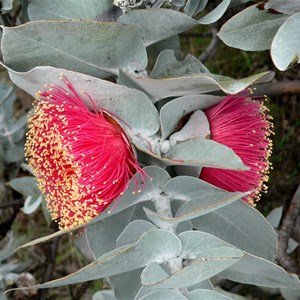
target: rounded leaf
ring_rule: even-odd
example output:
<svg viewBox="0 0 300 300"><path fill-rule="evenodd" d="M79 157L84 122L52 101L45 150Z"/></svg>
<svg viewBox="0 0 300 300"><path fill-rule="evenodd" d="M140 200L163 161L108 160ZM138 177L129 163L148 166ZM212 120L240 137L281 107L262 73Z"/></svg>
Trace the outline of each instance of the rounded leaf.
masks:
<svg viewBox="0 0 300 300"><path fill-rule="evenodd" d="M136 242L141 236L143 234L148 231L156 229L156 226L149 222L142 220L134 220L126 226L126 227L118 237L116 241L114 242L115 244L115 248L116 248L129 244Z"/></svg>
<svg viewBox="0 0 300 300"><path fill-rule="evenodd" d="M234 266L232 266L227 270L221 273L220 276L227 278L231 280L243 283L255 285L260 286L276 288L283 288L300 289L300 282L298 277L294 274L290 274L286 272L283 268L275 264L260 257L258 257L248 254L247 254Z"/></svg>
<svg viewBox="0 0 300 300"><path fill-rule="evenodd" d="M229 298L215 291L213 291L202 289L203 290L200 289L196 290L195 290L187 294L187 299L190 300L197 300L201 299L210 300L231 300L231 298Z"/></svg>
<svg viewBox="0 0 300 300"><path fill-rule="evenodd" d="M209 95L190 95L188 96L180 97L173 100L169 102L162 107L160 111L161 133L163 139L167 138L170 134L174 132L180 121L183 117L197 110L203 110L216 104L222 99L221 97Z"/></svg>
<svg viewBox="0 0 300 300"><path fill-rule="evenodd" d="M288 18L280 28L276 34L272 43L271 48L271 54L273 61L275 65L279 70L283 71L291 67L292 67L300 62L300 35L298 34L300 26L300 11Z"/></svg>
<svg viewBox="0 0 300 300"><path fill-rule="evenodd" d="M41 284L36 285L29 288L49 288L84 282L118 274L143 267L153 262L162 263L178 256L181 250L181 245L180 241L173 233L163 230L152 230L142 235L140 239L135 243L118 248L107 253L102 256L95 261L73 273L67 276Z"/></svg>
<svg viewBox="0 0 300 300"><path fill-rule="evenodd" d="M46 0L31 0L28 5L28 16L31 21L36 20L48 20L71 19L88 19L99 20L103 14L112 8L112 0L102 0L99 3L99 0L83 0L79 1L75 0L54 0L50 1Z"/></svg>
<svg viewBox="0 0 300 300"><path fill-rule="evenodd" d="M181 294L180 293L173 290L157 290L146 295L139 299L140 300L185 300L188 299Z"/></svg>
<svg viewBox="0 0 300 300"><path fill-rule="evenodd" d="M277 31L286 19L286 15L270 13L266 10L260 10L256 5L247 8L234 16L222 26L218 34L218 35L223 42L229 46L243 50L258 51L270 49L272 41Z"/></svg>
<svg viewBox="0 0 300 300"><path fill-rule="evenodd" d="M300 12L300 4L299 0L283 0L285 1L279 0L272 0L265 3L264 8L269 10L272 9L278 12L290 15Z"/></svg>
<svg viewBox="0 0 300 300"><path fill-rule="evenodd" d="M243 255L241 251L236 251L233 257L225 257L202 259L197 259L193 260L186 266L182 269L170 275L166 273L164 277L161 270L161 277L157 277L158 271L157 267L155 268L150 268L146 267L142 273L141 278L143 285L150 286L155 286L161 288L185 288L190 285L192 285L200 281L205 280L219 273L225 269L236 263L240 260L242 255Z"/></svg>
<svg viewBox="0 0 300 300"><path fill-rule="evenodd" d="M69 69L91 75L97 77L106 77L118 74L120 68L131 71L143 71L147 64L147 56L140 31L135 26L126 26L116 23L103 23L92 21L70 20L66 21L38 21L26 23L20 26L12 27L3 27L2 40L2 46L3 60L9 67L17 71L25 72L37 66L50 66ZM73 34L65 34L69 32Z"/></svg>
<svg viewBox="0 0 300 300"><path fill-rule="evenodd" d="M185 14L171 9L158 8L160 9L142 9L129 11L128 13L122 15L118 20L120 23L134 25L140 28L142 33L145 46L148 46L152 44L170 37L187 30L198 25L198 22Z"/></svg>
<svg viewBox="0 0 300 300"><path fill-rule="evenodd" d="M209 73L204 73L200 75L187 76L183 76L171 78L157 79L136 77L126 73L120 69L118 83L133 88L138 89L146 93L153 102L156 102L165 98L201 94L221 90L229 94L235 94L245 89L251 84L269 81L273 78L274 74L273 72L263 72L244 78L238 80L224 76L217 75Z"/></svg>
<svg viewBox="0 0 300 300"><path fill-rule="evenodd" d="M9 68L9 74L13 82L21 88L33 96L40 90L45 89L45 84L51 84L59 86L65 85L60 78L62 74L70 81L72 85L79 94L83 102L92 109L94 108L89 97L93 99L94 103L97 108L103 108L115 114L123 121L129 125L130 129L134 134L151 135L157 132L159 125L159 117L156 109L147 96L142 92L104 80L89 76L84 74L57 68L45 66L40 66L33 69L27 72L17 72Z"/></svg>
<svg viewBox="0 0 300 300"><path fill-rule="evenodd" d="M207 232L243 250L253 254L267 259L271 261L275 260L276 252L277 237L274 230L267 221L256 209L241 201L237 201L227 206L192 220L192 223L195 228L202 231Z"/></svg>

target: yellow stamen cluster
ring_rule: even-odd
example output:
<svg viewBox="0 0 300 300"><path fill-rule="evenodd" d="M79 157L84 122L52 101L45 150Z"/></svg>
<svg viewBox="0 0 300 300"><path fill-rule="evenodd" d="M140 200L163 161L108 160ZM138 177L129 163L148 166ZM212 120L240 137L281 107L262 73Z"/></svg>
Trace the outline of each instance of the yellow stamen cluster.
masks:
<svg viewBox="0 0 300 300"><path fill-rule="evenodd" d="M98 213L95 206L99 206L103 205L103 200L99 197L93 197L93 200L80 201L89 196L93 186L79 184L79 180L82 176L80 166L74 159L72 155L72 146L69 139L77 139L71 136L67 139L61 133L67 125L68 121L64 113L65 109L64 105L57 105L53 103L44 101L38 101L39 93L35 104L36 108L34 112L30 117L28 122L29 130L27 134L27 141L25 147L25 154L31 167L35 174L38 182L38 186L46 197L47 207L51 213L53 220L58 220L60 228L66 229L77 226L95 217Z"/></svg>

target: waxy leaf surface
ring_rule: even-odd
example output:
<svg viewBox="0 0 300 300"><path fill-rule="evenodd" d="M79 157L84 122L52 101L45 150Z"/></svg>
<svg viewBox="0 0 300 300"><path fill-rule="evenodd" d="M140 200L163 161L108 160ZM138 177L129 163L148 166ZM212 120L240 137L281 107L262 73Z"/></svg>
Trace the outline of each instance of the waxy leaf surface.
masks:
<svg viewBox="0 0 300 300"><path fill-rule="evenodd" d="M213 291L202 289L204 290L197 289L199 290L195 290L187 294L187 299L190 300L197 300L201 299L210 300L231 300L231 298L229 298L215 291Z"/></svg>
<svg viewBox="0 0 300 300"><path fill-rule="evenodd" d="M200 281L205 280L219 273L230 266L236 263L240 260L243 255L243 252L235 248L222 249L219 253L221 255L217 258L209 258L209 253L207 258L194 259L186 266L182 269L170 275L161 271L160 275L157 279L158 273L158 263L153 263L152 265L148 265L143 271L141 276L142 284L148 286L155 286L161 288L185 288L186 286L194 284Z"/></svg>
<svg viewBox="0 0 300 300"><path fill-rule="evenodd" d="M231 280L236 281L243 283L250 284L267 287L278 288L283 288L300 289L300 285L299 278L294 274L289 274L281 267L275 264L260 257L258 257L248 254L247 254L234 266L232 266L227 270L221 273L220 276L227 278Z"/></svg>
<svg viewBox="0 0 300 300"><path fill-rule="evenodd" d="M113 75L117 75L119 68L132 72L144 70L147 64L147 56L140 32L137 27L127 26L116 23L103 23L91 21L71 20L66 21L38 21L26 23L20 26L14 27L3 27L2 43L1 45L4 62L9 67L16 71L25 72L37 66L50 66L68 69L97 77L107 77ZM72 34L66 34L66 32L72 32Z"/></svg>
<svg viewBox="0 0 300 300"><path fill-rule="evenodd" d="M218 35L223 42L229 46L244 50L257 51L270 49L272 41L279 28L287 18L286 15L270 13L266 10L261 10L255 5L247 8L234 16L222 26L218 34Z"/></svg>
<svg viewBox="0 0 300 300"><path fill-rule="evenodd" d="M172 132L174 132L181 118L188 114L197 110L204 110L214 105L219 102L222 98L217 96L207 95L190 95L188 96L180 97L173 100L169 102L162 107L160 111L161 133L163 139L167 138Z"/></svg>
<svg viewBox="0 0 300 300"><path fill-rule="evenodd" d="M68 70L51 67L44 67L40 66L33 69L27 72L18 72L8 68L9 74L13 82L21 88L33 96L40 90L45 90L45 84L51 84L65 87L64 83L60 78L62 74L67 78L78 93L82 100L89 108L93 109L93 106L88 96L89 95L93 100L98 109L103 108L117 115L123 121L129 125L131 131L148 135L154 134L159 129L159 117L156 109L146 95L139 91L115 84L111 82Z"/></svg>
<svg viewBox="0 0 300 300"><path fill-rule="evenodd" d="M271 0L266 3L265 2L264 8L268 10L272 9L278 12L285 14L290 15L300 12L300 2L297 0L284 0L286 1L278 0Z"/></svg>
<svg viewBox="0 0 300 300"><path fill-rule="evenodd" d="M159 290L152 292L140 298L139 300L185 300L188 299L181 294L180 293L173 290Z"/></svg>
<svg viewBox="0 0 300 300"><path fill-rule="evenodd" d="M279 70L283 71L291 67L292 67L300 62L300 36L298 33L300 26L300 11L288 18L280 28L276 34L273 40L271 47L271 54L273 61L275 65Z"/></svg>
<svg viewBox="0 0 300 300"><path fill-rule="evenodd" d="M103 220L89 225L85 227L85 232L86 238L89 248L92 252L95 258L96 259L108 252L112 250L115 246L116 240L123 230L127 225L129 223L133 213L134 208L130 208Z"/></svg>
<svg viewBox="0 0 300 300"><path fill-rule="evenodd" d="M162 192L163 188L165 184L170 178L169 174L161 168L154 166L150 166L143 169L149 176L145 178L146 180L144 189L142 193L136 192L136 184L134 179L132 178L128 185L128 189L124 193L124 195L120 198L117 206L115 206L114 202L104 211L97 217L88 222L76 227L72 229L58 231L50 235L36 239L21 246L18 248L23 248L35 245L41 243L58 236L65 234L82 227L107 218L130 207L131 207L138 203L151 200ZM140 180L141 185L141 179L138 175L136 180Z"/></svg>
<svg viewBox="0 0 300 300"><path fill-rule="evenodd" d="M113 289L117 299L120 300L133 300L138 292L141 288L140 276L142 271L142 269L138 269L119 274L112 276L109 277L109 282Z"/></svg>
<svg viewBox="0 0 300 300"><path fill-rule="evenodd" d="M50 0L52 1L44 0L31 0L28 5L28 15L31 21L36 20L48 20L71 19L90 19L97 20L110 9L112 8L112 0L80 0L82 1L74 0Z"/></svg>
<svg viewBox="0 0 300 300"><path fill-rule="evenodd" d="M275 74L271 72L263 72L241 79L236 80L228 77L212 74L205 74L189 76L184 76L172 78L156 79L137 77L127 74L120 70L119 75L118 83L133 88L138 89L146 93L153 102L155 102L168 97L176 97L190 95L201 94L221 90L229 94L233 94L243 90L252 84L261 82L270 81Z"/></svg>
<svg viewBox="0 0 300 300"><path fill-rule="evenodd" d="M239 248L240 249L255 255L262 257L271 261L275 261L277 237L274 230L267 221L256 209L241 201L237 201L231 204L213 212L192 220L192 223L196 229L209 233Z"/></svg>
<svg viewBox="0 0 300 300"><path fill-rule="evenodd" d="M121 247L105 254L92 263L69 275L62 278L34 286L34 288L48 288L83 282L93 280L118 274L143 267L153 262L157 262L161 263L177 256L178 256L181 250L181 244L179 239L173 234L167 231L161 230L154 230L144 234L136 243Z"/></svg>

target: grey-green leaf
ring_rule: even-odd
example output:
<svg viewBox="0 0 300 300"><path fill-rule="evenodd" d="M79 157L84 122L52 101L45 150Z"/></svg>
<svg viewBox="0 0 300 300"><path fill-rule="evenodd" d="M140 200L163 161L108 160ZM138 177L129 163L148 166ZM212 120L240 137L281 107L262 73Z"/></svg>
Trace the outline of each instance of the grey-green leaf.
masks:
<svg viewBox="0 0 300 300"><path fill-rule="evenodd" d="M158 290L150 293L146 295L139 299L140 300L185 300L188 299L181 294L180 293L173 290L165 290L161 289L163 290Z"/></svg>
<svg viewBox="0 0 300 300"><path fill-rule="evenodd" d="M185 203L177 210L175 219L183 220L187 219L192 219L206 214L230 204L244 197L248 193L236 192L217 191L213 191L204 197L203 196L204 193L200 196L193 199Z"/></svg>
<svg viewBox="0 0 300 300"><path fill-rule="evenodd" d="M14 87L11 85L7 84L3 82L0 82L0 106L1 106L7 102L12 103L15 101L16 97L14 93ZM7 111L6 113L6 117L10 117L12 115L10 114L8 115Z"/></svg>
<svg viewBox="0 0 300 300"><path fill-rule="evenodd" d="M157 59L154 67L148 77L155 79L161 78L165 78L194 75L205 73L209 73L208 69L196 58L188 53L184 60L180 61L177 60L174 53L174 50L163 50L159 55Z"/></svg>
<svg viewBox="0 0 300 300"><path fill-rule="evenodd" d="M212 191L222 191L221 189L214 186L200 179L187 176L178 176L169 180L166 184L164 188L164 192L172 199L177 200L189 201L196 198L201 197L201 194L205 195L209 195Z"/></svg>
<svg viewBox="0 0 300 300"><path fill-rule="evenodd" d="M244 50L257 51L270 49L272 41L277 31L287 18L287 15L269 13L265 10L261 10L255 5L254 5L242 11L234 16L222 26L218 34L222 41L229 46Z"/></svg>
<svg viewBox="0 0 300 300"><path fill-rule="evenodd" d="M37 187L37 183L34 177L32 176L24 176L26 177L15 178L8 182L8 185L15 190L24 195L27 196L29 195L34 197L39 196L40 193L38 188Z"/></svg>
<svg viewBox="0 0 300 300"><path fill-rule="evenodd" d="M155 166L149 166L142 169L148 175L145 178L144 187L140 177L138 175L136 179L131 179L129 183L127 188L122 196L119 200L118 205L112 204L94 220L96 221L104 219L125 209L134 205L142 202L151 200L155 197L159 196L162 191L165 184L170 178L169 174L163 169ZM139 186L144 188L141 190L137 190L136 185L136 180L140 181L139 182Z"/></svg>
<svg viewBox="0 0 300 300"><path fill-rule="evenodd" d="M135 270L119 274L112 276L109 278L109 282L113 289L117 299L120 300L133 300L138 292L141 288L140 276L142 271L142 269L137 269Z"/></svg>
<svg viewBox="0 0 300 300"><path fill-rule="evenodd" d="M130 221L133 213L134 208L130 208L125 210L120 213L112 215L111 217L95 223L86 226L85 231L87 241L89 248L92 252L95 258L96 259L113 249L115 245L117 237L118 237Z"/></svg>
<svg viewBox="0 0 300 300"><path fill-rule="evenodd" d="M145 208L144 209L147 216L151 221L159 227L163 228L167 228L171 225L176 225L184 221L191 220L200 216L210 213L210 212L221 208L245 196L247 194L241 192L231 193L225 191L211 190L199 190L199 195L194 197L189 201L183 204L177 211L175 217L168 217L162 216L158 214L149 209ZM197 180L196 178L191 177L189 178Z"/></svg>
<svg viewBox="0 0 300 300"><path fill-rule="evenodd" d="M203 110L214 105L219 102L222 98L217 96L207 95L190 95L188 96L180 97L173 100L169 102L162 107L160 111L161 133L163 139L167 138L172 132L174 132L181 118L188 114L197 110Z"/></svg>
<svg viewBox="0 0 300 300"><path fill-rule="evenodd" d="M243 90L252 84L262 82L269 81L273 78L274 74L273 72L264 72L240 79L236 80L228 77L213 74L209 73L198 75L180 77L159 79L144 78L132 76L120 70L118 83L133 88L138 89L146 93L153 102L155 102L168 97L176 97L180 96L200 94L221 90L229 94L234 94Z"/></svg>
<svg viewBox="0 0 300 300"><path fill-rule="evenodd" d="M158 57L161 52L169 50L174 51L176 58L181 57L181 49L180 40L178 35L175 35L171 37L158 42L153 44L147 48L148 59L151 61L155 61Z"/></svg>
<svg viewBox="0 0 300 300"><path fill-rule="evenodd" d="M116 300L115 296L114 295L113 291L109 290L102 290L97 292L93 295L92 300Z"/></svg>
<svg viewBox="0 0 300 300"><path fill-rule="evenodd" d="M161 288L185 288L190 285L194 284L200 281L205 280L219 273L225 269L236 263L240 260L243 255L242 251L235 249L231 248L220 252L220 256L217 258L204 258L196 259L192 260L189 264L182 269L170 275L166 274L165 276L157 277L158 270L156 266L156 268L149 268L149 266L144 269L141 276L142 284L148 286L155 286Z"/></svg>
<svg viewBox="0 0 300 300"><path fill-rule="evenodd" d="M89 19L98 20L97 16L101 16L110 9L112 8L112 0L84 0L80 1L74 0L54 0L50 1L46 0L30 0L28 7L28 15L31 21L36 20L48 20L71 19Z"/></svg>
<svg viewBox="0 0 300 300"><path fill-rule="evenodd" d="M188 290L191 291L200 289L211 290L213 291L214 289L214 287L209 279L206 279L208 280L201 281L188 287Z"/></svg>
<svg viewBox="0 0 300 300"><path fill-rule="evenodd" d="M126 226L126 227L118 237L116 241L115 242L115 248L116 248L129 244L136 242L140 237L143 234L148 231L156 229L156 226L149 222L142 220L134 220Z"/></svg>
<svg viewBox="0 0 300 300"><path fill-rule="evenodd" d="M187 299L190 300L197 300L201 299L210 300L229 300L232 298L229 298L215 291L213 291L202 289L197 289L199 290L195 290L187 294Z"/></svg>
<svg viewBox="0 0 300 300"><path fill-rule="evenodd" d="M134 298L134 300L140 300L140 298L150 293L151 292L158 290L154 287L150 286L142 286L141 284L141 287L137 293ZM139 281L141 280L139 277Z"/></svg>
<svg viewBox="0 0 300 300"><path fill-rule="evenodd" d="M274 38L271 47L271 54L273 61L275 65L279 70L283 71L297 64L299 64L300 60L300 35L296 33L298 33L300 26L300 12L299 12L289 17L279 29Z"/></svg>
<svg viewBox="0 0 300 300"><path fill-rule="evenodd" d="M146 47L154 43L165 39L187 30L200 24L210 24L218 20L224 13L230 3L230 0L223 0L216 8L198 21L197 21L185 14L175 10L161 8L157 9L143 9L130 11L120 17L118 21L123 24L129 24L139 26L142 32L145 45ZM197 7L196 10L200 11L202 7Z"/></svg>
<svg viewBox="0 0 300 300"><path fill-rule="evenodd" d="M246 254L236 265L231 267L220 274L219 275L234 281L261 286L277 288L283 288L300 289L300 285L299 278L295 275L289 274L281 267L275 264L260 257L258 257L248 254Z"/></svg>
<svg viewBox="0 0 300 300"><path fill-rule="evenodd" d="M184 13L191 17L195 15L204 9L208 1L209 0L188 0L187 3L184 8Z"/></svg>
<svg viewBox="0 0 300 300"><path fill-rule="evenodd" d="M1 0L2 4L1 12L4 14L7 13L13 9L13 0Z"/></svg>
<svg viewBox="0 0 300 300"><path fill-rule="evenodd" d="M122 120L129 125L132 132L137 134L150 135L155 134L159 127L159 117L156 109L146 95L142 92L112 83L108 81L89 76L84 74L62 69L51 67L44 67L40 66L33 69L27 72L17 72L8 68L10 77L15 84L33 96L40 90L45 89L45 84L51 84L65 87L64 82L60 79L61 73L67 78L80 95L82 101L93 110L92 104L87 94L92 98L97 108L103 108L115 114Z"/></svg>
<svg viewBox="0 0 300 300"><path fill-rule="evenodd" d="M10 136L14 134L25 126L27 122L27 115L23 115L25 116L20 117L17 121L13 122L10 120L6 123L6 127L3 133L0 133L0 137L5 137Z"/></svg>
<svg viewBox="0 0 300 300"><path fill-rule="evenodd" d="M300 12L300 4L299 0L284 0L286 1L278 0L272 0L265 3L264 8L268 10L272 9L278 12L290 15Z"/></svg>
<svg viewBox="0 0 300 300"><path fill-rule="evenodd" d="M37 209L40 205L42 202L42 196L40 195L35 197L29 196L27 196L25 200L24 205L21 209L22 212L26 214L30 214L37 210Z"/></svg>
<svg viewBox="0 0 300 300"><path fill-rule="evenodd" d="M213 234L215 236L243 250L255 255L262 257L271 261L274 261L276 254L276 249L277 237L275 231L261 214L255 209L242 201L237 201L231 204L213 212L192 220L192 224L196 229Z"/></svg>
<svg viewBox="0 0 300 300"><path fill-rule="evenodd" d="M280 290L281 294L284 298L286 300L299 300L300 298L300 289L293 289L281 288Z"/></svg>
<svg viewBox="0 0 300 300"><path fill-rule="evenodd" d="M150 9L132 10L127 13L122 15L118 20L121 24L134 25L141 29L145 46L148 46L154 43L165 39L187 30L193 27L198 25L198 22L185 14L174 10L161 8L159 9Z"/></svg>
<svg viewBox="0 0 300 300"><path fill-rule="evenodd" d="M248 168L243 163L241 159L237 156L233 150L227 147L212 140L205 139L201 138L201 139L188 140L174 146L170 151L166 153L165 158L173 160L174 162L183 163L186 165L197 166L202 166L218 168L224 169L241 170L247 170Z"/></svg>
<svg viewBox="0 0 300 300"><path fill-rule="evenodd" d="M75 272L65 277L41 284L32 287L35 288L46 288L55 287L87 281L101 278L118 274L143 267L153 262L157 262L161 263L177 256L178 256L181 250L181 244L179 239L173 234L167 231L161 230L154 230L144 234L137 242L114 250L107 253L90 264Z"/></svg>
<svg viewBox="0 0 300 300"><path fill-rule="evenodd" d="M283 210L283 206L281 206L274 209L270 212L266 218L267 220L273 228L278 228L280 221L282 217Z"/></svg>
<svg viewBox="0 0 300 300"><path fill-rule="evenodd" d="M223 0L216 8L206 15L198 20L199 24L207 25L215 22L223 16L223 15L226 11L231 1L232 0Z"/></svg>
<svg viewBox="0 0 300 300"><path fill-rule="evenodd" d="M86 223L80 225L72 229L61 230L54 233L53 234L36 239L21 246L18 248L23 248L35 245L41 243L58 236L65 234L82 227L100 221L137 204L146 201L152 200L152 198L158 196L163 190L164 185L170 178L169 174L163 169L155 166L149 166L142 169L147 173L149 177L145 177L145 185L143 189L143 193L136 192L136 179L139 184L139 186L142 186L142 181L139 175L135 180L132 178L129 183L127 189L119 200L117 207L114 202L104 211L97 217Z"/></svg>
<svg viewBox="0 0 300 300"><path fill-rule="evenodd" d="M6 151L5 152L4 160L8 163L19 162L25 161L24 160L24 146L18 145L14 145L14 146Z"/></svg>
<svg viewBox="0 0 300 300"><path fill-rule="evenodd" d="M210 234L204 232L196 231L188 231L182 233L178 235L182 245L182 251L180 255L181 258L189 260L189 259L208 258L214 258L232 256L236 255L237 252L239 255L243 255L241 250L237 249L233 246L222 240Z"/></svg>
<svg viewBox="0 0 300 300"><path fill-rule="evenodd" d="M14 27L3 27L2 46L3 59L8 66L16 71L27 71L37 66L50 66L63 68L88 74L97 77L106 77L112 75L117 75L119 68L132 72L144 70L147 64L147 58L140 31L135 26L124 26L117 23L103 23L90 21L71 20L67 21L40 21L30 22L20 26ZM67 32L72 32L72 34L64 34Z"/></svg>

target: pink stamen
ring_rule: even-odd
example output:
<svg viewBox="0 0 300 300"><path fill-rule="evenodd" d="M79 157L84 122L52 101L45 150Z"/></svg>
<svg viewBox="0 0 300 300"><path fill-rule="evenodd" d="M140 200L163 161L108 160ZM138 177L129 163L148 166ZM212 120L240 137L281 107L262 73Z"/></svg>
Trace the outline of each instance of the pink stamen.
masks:
<svg viewBox="0 0 300 300"><path fill-rule="evenodd" d="M131 145L125 133L118 123L113 119L112 115L101 108L97 110L93 99L88 95L94 111L90 111L83 103L75 89L63 75L62 77L67 89L60 86L50 86L49 90L40 92L35 103L36 108L29 120L29 128L25 150L29 164L34 171L38 181L39 187L46 196L47 205L53 219L58 221L60 228L71 228L86 222L95 217L113 201L120 198L132 177L138 191L140 183L134 175L136 172L141 176L143 189L145 180L145 173L138 164Z"/></svg>
<svg viewBox="0 0 300 300"><path fill-rule="evenodd" d="M267 114L268 110L264 105L264 100L254 100L249 97L249 91L244 91L236 95L230 95L226 97L218 104L205 111L207 117L210 124L211 135L211 139L225 145L233 150L242 160L245 165L252 168L247 171L241 171L227 170L212 168L203 168L199 178L228 191L240 191L245 192L255 190L252 194L243 199L251 204L259 199L261 191L266 191L266 187L264 184L268 179L269 170L271 165L268 159L272 151L272 142L269 137L272 133L272 128L271 117Z"/></svg>

